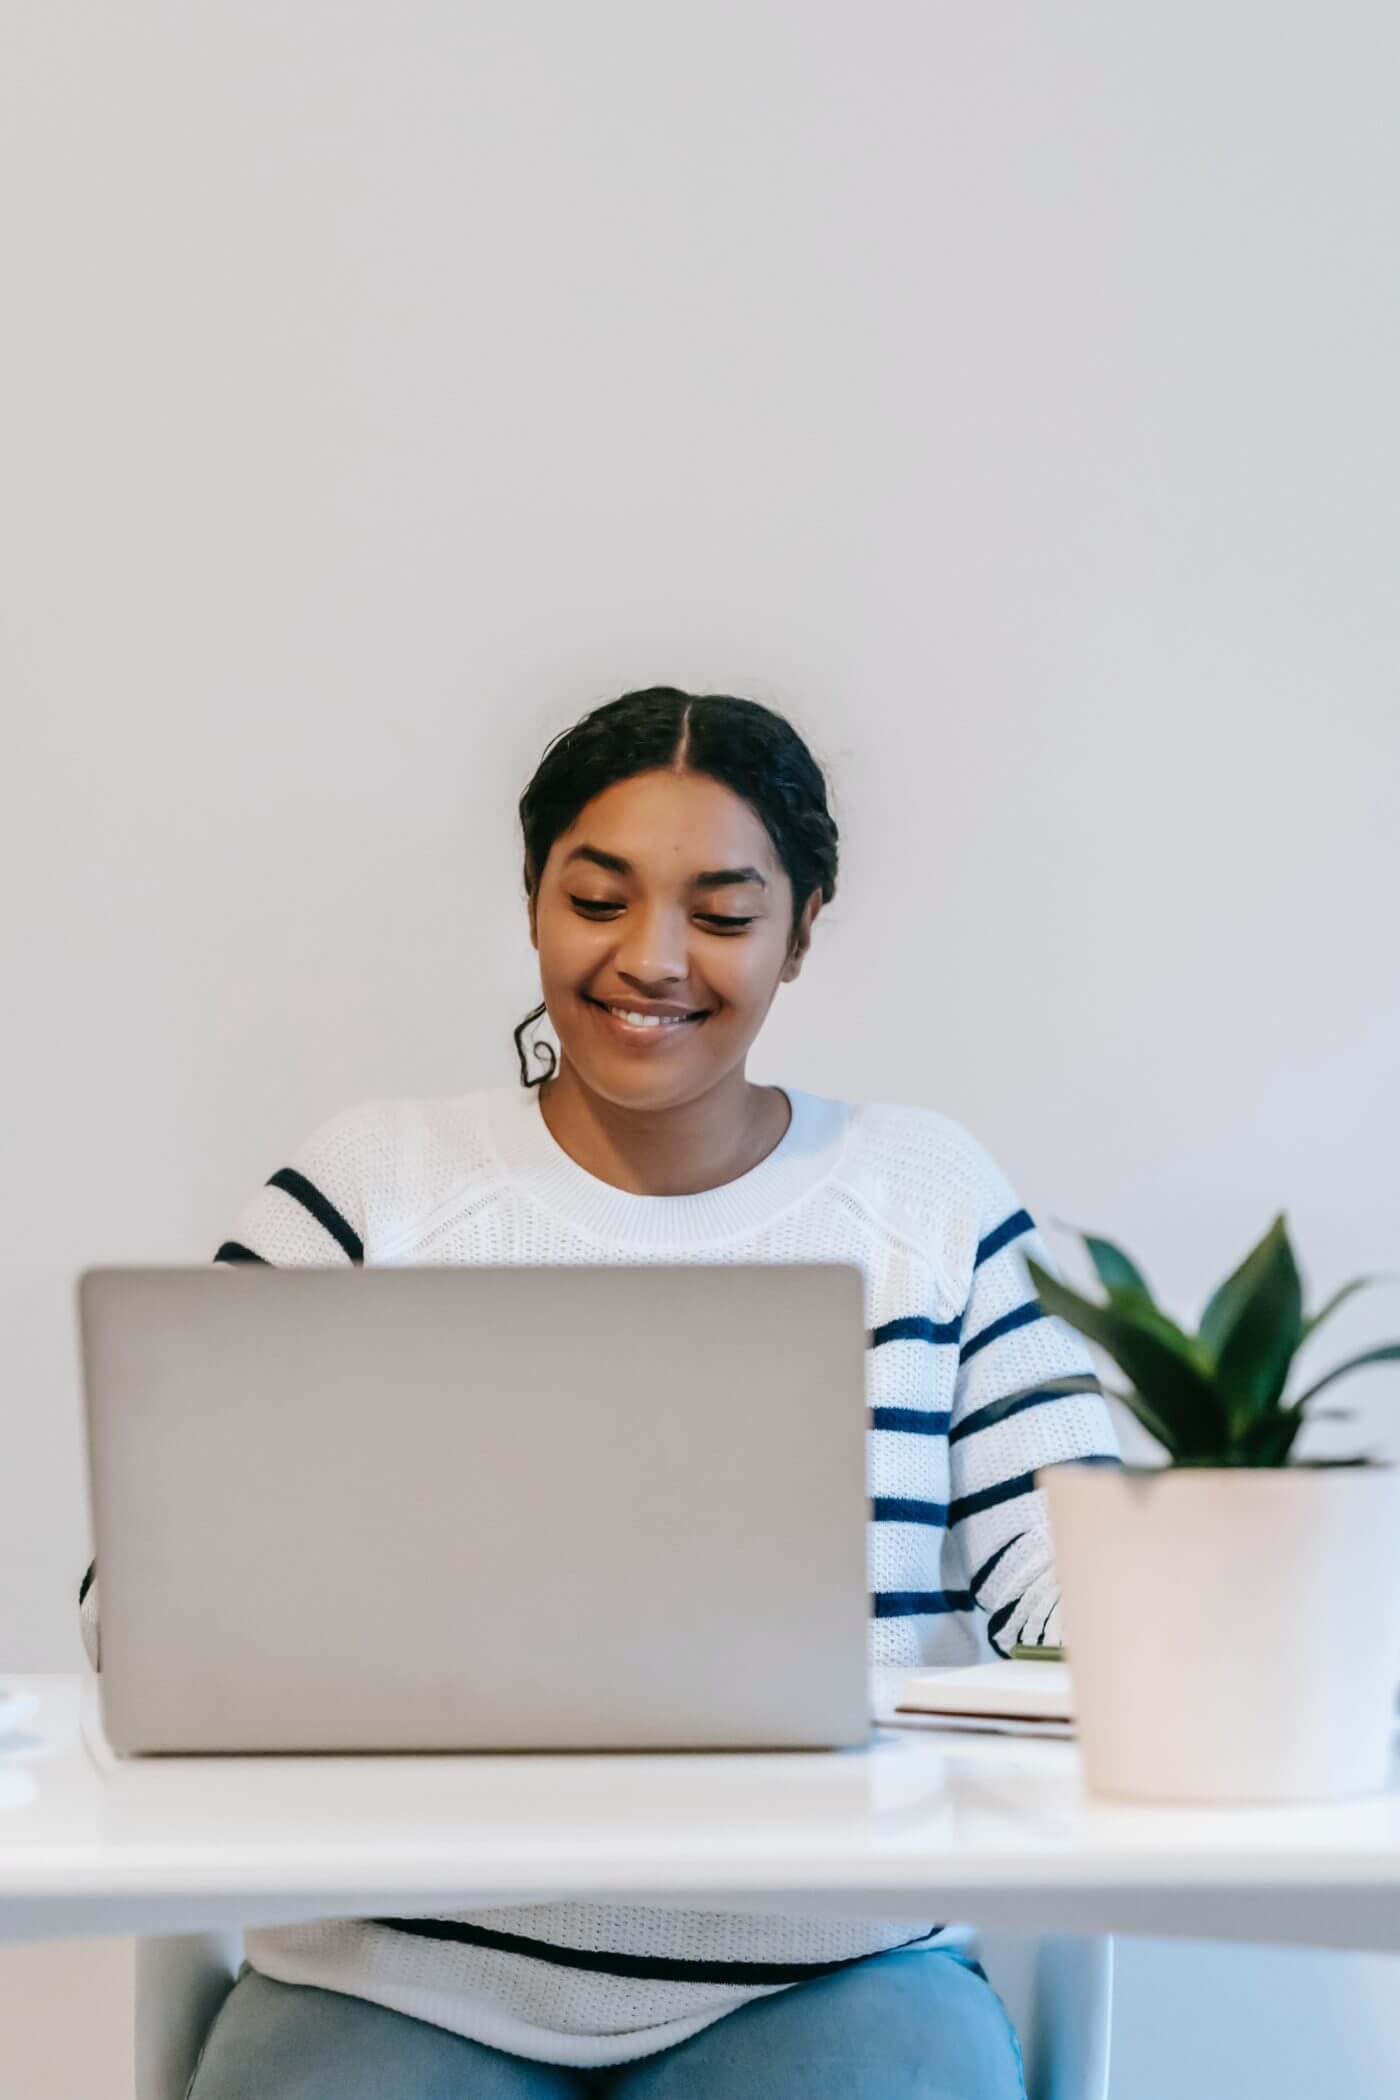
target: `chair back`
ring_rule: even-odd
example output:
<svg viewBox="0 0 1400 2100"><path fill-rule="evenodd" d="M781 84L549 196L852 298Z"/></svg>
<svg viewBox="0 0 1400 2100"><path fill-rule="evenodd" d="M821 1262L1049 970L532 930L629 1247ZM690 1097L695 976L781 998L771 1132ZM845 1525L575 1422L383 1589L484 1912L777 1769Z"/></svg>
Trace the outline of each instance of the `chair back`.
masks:
<svg viewBox="0 0 1400 2100"><path fill-rule="evenodd" d="M1024 2055L1028 2100L1108 2100L1113 1976L1113 1939L1102 1935L1033 1935L991 1929L975 1931L971 1946L1016 2027Z"/></svg>
<svg viewBox="0 0 1400 2100"><path fill-rule="evenodd" d="M135 2100L184 2100L203 2042L244 1958L243 1935L238 1929L137 1939L135 1950L135 2027L134 2036Z"/></svg>

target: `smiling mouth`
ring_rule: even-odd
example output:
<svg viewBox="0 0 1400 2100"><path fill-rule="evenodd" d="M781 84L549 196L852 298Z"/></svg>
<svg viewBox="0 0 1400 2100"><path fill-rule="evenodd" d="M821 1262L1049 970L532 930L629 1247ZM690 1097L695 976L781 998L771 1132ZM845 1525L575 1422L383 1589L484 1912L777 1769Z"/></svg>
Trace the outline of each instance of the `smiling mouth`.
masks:
<svg viewBox="0 0 1400 2100"><path fill-rule="evenodd" d="M661 1035L673 1031L680 1026L701 1024L708 1016L709 1010L699 1010L683 1015L660 1017L660 1025L643 1021L640 1025L630 1022L606 1004L583 994L583 1001L624 1029L639 1036Z"/></svg>

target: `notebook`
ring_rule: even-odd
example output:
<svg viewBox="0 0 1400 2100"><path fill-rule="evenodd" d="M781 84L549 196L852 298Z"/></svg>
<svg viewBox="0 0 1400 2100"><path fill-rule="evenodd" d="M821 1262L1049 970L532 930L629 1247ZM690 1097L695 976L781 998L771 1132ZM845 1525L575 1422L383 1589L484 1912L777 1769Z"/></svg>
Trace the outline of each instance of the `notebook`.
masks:
<svg viewBox="0 0 1400 2100"><path fill-rule="evenodd" d="M998 1660L981 1664L909 1670L888 1690L879 1719L886 1725L938 1727L973 1731L1072 1737L1075 1732L1069 1664L1055 1661Z"/></svg>

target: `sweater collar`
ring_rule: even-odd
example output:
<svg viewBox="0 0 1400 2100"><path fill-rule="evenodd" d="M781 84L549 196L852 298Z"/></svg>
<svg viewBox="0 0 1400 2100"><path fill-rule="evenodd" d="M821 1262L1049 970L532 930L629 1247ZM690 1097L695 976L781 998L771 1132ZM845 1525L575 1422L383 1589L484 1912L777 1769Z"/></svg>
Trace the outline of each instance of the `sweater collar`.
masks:
<svg viewBox="0 0 1400 2100"><path fill-rule="evenodd" d="M746 1236L804 1197L832 1172L845 1146L853 1105L785 1086L792 1113L789 1127L775 1148L747 1173L714 1188L685 1195L657 1196L624 1191L584 1170L557 1142L542 1116L537 1088L505 1087L487 1091L489 1140L507 1176L541 1206L568 1222L581 1236L607 1246L627 1246L640 1259L712 1246Z"/></svg>

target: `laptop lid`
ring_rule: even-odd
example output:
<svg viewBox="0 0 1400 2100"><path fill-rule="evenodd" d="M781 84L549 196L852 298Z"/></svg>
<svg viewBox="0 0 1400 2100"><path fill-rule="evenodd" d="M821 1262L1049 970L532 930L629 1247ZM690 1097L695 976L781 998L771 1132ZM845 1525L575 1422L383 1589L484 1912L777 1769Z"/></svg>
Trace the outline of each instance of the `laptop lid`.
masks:
<svg viewBox="0 0 1400 2100"><path fill-rule="evenodd" d="M315 1268L238 1265L91 1268L77 1282L89 1493L102 1616L101 1716L112 1747L123 1752L781 1748L849 1745L869 1738L865 1337L862 1274L853 1263Z"/></svg>

